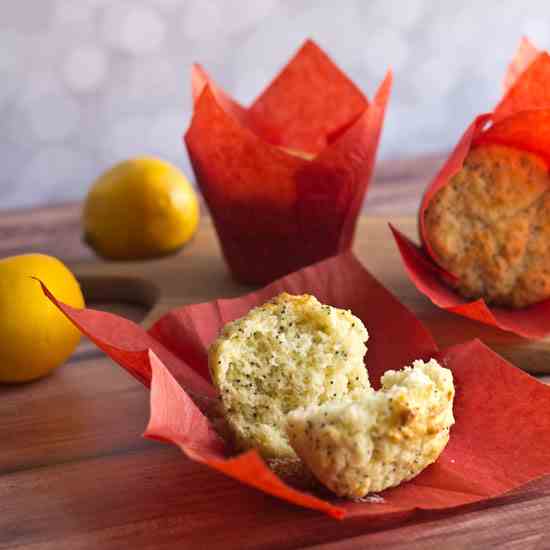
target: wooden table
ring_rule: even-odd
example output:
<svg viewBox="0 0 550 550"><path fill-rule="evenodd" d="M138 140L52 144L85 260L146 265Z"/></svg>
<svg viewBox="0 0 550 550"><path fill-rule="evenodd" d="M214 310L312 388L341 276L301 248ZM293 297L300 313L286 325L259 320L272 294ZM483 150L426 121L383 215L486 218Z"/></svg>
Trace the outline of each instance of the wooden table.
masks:
<svg viewBox="0 0 550 550"><path fill-rule="evenodd" d="M489 504L466 506L457 513L422 514L412 522L395 519L382 524L351 520L338 523L322 515L290 506L253 490L235 486L235 482L185 459L175 448L139 438L148 416L148 394L140 385L85 341L67 364L61 367L54 375L28 386L0 387L0 548L40 549L127 548L294 548L299 547L344 549L380 545L386 548L519 548L549 548L543 537L550 502L550 481L541 481ZM0 255L35 251L54 254L72 265L90 263L94 256L80 242L79 205L63 206L5 213L0 220ZM439 158L425 158L412 161L382 165L368 198L366 212L372 215L414 214L423 187L436 168ZM110 301L100 305L139 321L148 313L143 307ZM185 483L192 477L199 480L203 490L188 494ZM238 521L234 520L232 496L237 489L245 496L239 499ZM87 295L88 301L107 298Z"/></svg>

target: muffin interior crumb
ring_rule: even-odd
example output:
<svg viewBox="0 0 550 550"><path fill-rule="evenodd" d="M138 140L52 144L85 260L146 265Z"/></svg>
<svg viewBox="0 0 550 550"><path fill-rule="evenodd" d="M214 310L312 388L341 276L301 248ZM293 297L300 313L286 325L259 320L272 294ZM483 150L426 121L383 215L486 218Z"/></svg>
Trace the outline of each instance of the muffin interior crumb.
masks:
<svg viewBox="0 0 550 550"><path fill-rule="evenodd" d="M241 448L257 447L264 456L276 458L295 457L285 431L285 416L296 408L313 404L319 405L332 400L350 400L370 387L363 360L368 334L361 321L348 311L321 304L317 299L310 295L296 296L282 294L270 302L252 310L245 317L227 325L218 340L211 348L209 358L212 376L221 394L222 403L227 420L234 433L237 446Z"/></svg>

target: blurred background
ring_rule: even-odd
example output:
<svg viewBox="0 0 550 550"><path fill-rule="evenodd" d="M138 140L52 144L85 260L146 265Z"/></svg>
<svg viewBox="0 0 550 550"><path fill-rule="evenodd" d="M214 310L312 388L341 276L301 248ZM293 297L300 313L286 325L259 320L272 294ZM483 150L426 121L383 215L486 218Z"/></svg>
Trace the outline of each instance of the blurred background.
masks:
<svg viewBox="0 0 550 550"><path fill-rule="evenodd" d="M449 2L430 0L127 0L4 0L0 20L0 107L2 130L0 137L0 205L4 208L49 204L81 198L94 178L117 161L141 154L158 155L179 165L191 176L181 137L189 121L191 110L189 73L191 62L200 61L220 85L245 104L251 102L307 37L314 38L370 97L389 65L394 68L395 85L381 146L381 158L390 159L444 151L451 147L475 114L491 108L499 97L504 70L522 35L528 35L539 48L550 47L550 6L547 0L496 0Z"/></svg>

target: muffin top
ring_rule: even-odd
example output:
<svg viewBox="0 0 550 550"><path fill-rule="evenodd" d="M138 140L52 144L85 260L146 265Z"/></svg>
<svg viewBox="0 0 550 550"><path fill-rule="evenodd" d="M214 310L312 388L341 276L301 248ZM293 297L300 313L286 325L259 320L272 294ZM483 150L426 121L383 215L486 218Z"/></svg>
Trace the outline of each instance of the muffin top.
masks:
<svg viewBox="0 0 550 550"><path fill-rule="evenodd" d="M484 298L488 303L519 308L550 298L550 180L546 163L534 154L501 145L490 145L474 148L466 157L463 168L444 186L435 195L426 209L424 238L431 247L439 264L457 278L456 289L467 298Z"/></svg>
<svg viewBox="0 0 550 550"><path fill-rule="evenodd" d="M287 413L297 408L323 404L332 400L349 401L371 388L363 360L368 334L362 322L349 311L321 304L315 297L308 295L295 296L284 293L263 305L255 308L242 318L227 324L209 351L209 366L213 381L220 392L222 408L228 425L233 435L236 447L241 449L256 448L266 458L296 458L285 431Z"/></svg>

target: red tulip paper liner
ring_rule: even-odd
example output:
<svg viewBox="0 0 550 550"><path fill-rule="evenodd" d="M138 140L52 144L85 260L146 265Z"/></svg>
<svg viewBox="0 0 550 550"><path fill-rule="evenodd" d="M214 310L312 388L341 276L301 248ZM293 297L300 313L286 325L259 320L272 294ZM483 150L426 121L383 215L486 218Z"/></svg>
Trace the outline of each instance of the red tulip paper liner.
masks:
<svg viewBox="0 0 550 550"><path fill-rule="evenodd" d="M242 107L214 84L199 65L194 67L192 77L194 104L193 118L185 136L185 142L197 181L211 212L224 256L234 277L242 282L264 284L300 268L349 249L352 243L357 219L371 177L391 86L391 73L386 76L372 102L341 72L321 49L311 41L307 41L296 55L249 109ZM314 157L307 159L296 154L305 152Z"/></svg>
<svg viewBox="0 0 550 550"><path fill-rule="evenodd" d="M78 310L61 303L43 286L45 294L77 327L126 370L150 389L151 414L145 436L174 443L190 458L262 491L301 506L322 511L337 519L346 516L383 517L398 513L409 514L416 510L440 510L495 497L550 472L550 388L514 367L476 340L440 352L429 333L416 317L366 271L350 251L289 275L258 291L242 297L183 307L169 312L148 331L130 321L112 314L88 309ZM215 398L216 393L209 381L207 366L207 348L224 324L283 291L314 294L323 302L352 310L367 325L370 335L366 360L371 380L376 384L384 371L409 364L413 359L435 357L453 372L457 392L454 407L456 425L452 428L450 442L438 461L411 481L382 493L379 502L353 502L335 498L329 501L289 487L270 470L254 449L234 457L196 404Z"/></svg>
<svg viewBox="0 0 550 550"><path fill-rule="evenodd" d="M493 112L478 116L469 127L439 173L426 190L419 212L419 224L422 246L418 246L393 227L392 230L408 274L414 285L436 305L446 310L483 323L532 339L542 338L550 333L550 299L518 310L489 306L482 298L470 303L453 290L448 283L456 278L437 264L436 256L425 238L425 212L431 200L439 189L447 184L462 167L465 158L471 149L479 145L495 144L506 145L538 154L550 165L550 55L538 51L524 38L509 68L505 81L505 94Z"/></svg>

